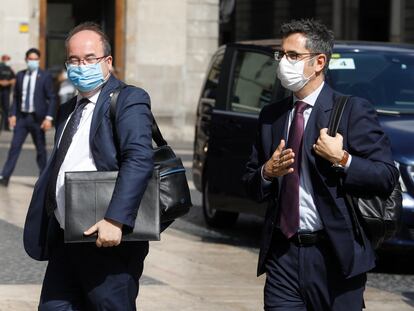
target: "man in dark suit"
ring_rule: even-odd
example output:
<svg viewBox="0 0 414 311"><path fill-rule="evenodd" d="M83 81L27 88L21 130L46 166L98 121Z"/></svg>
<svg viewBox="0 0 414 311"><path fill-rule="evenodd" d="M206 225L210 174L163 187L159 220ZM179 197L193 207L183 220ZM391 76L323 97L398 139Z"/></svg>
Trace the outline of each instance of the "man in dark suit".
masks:
<svg viewBox="0 0 414 311"><path fill-rule="evenodd" d="M257 274L267 273L264 291L265 310L361 310L363 306L363 293L366 281L366 272L375 266L375 254L364 232L359 235L354 234L354 225L344 200L344 190L351 191L363 190L366 194L390 194L398 181L398 172L393 163L389 141L378 123L375 110L367 101L360 98L352 97L343 114L338 133L334 138L326 134L330 113L338 94L324 82L324 73L327 69L333 46L333 33L320 23L312 20L299 20L281 26L282 42L281 50L275 55L278 62L278 76L283 86L293 91L293 96L263 108L260 114L257 140L253 148L244 178L250 196L259 201L269 200L269 206L266 214ZM344 189L338 183L341 178Z"/></svg>
<svg viewBox="0 0 414 311"><path fill-rule="evenodd" d="M10 56L5 54L1 56L0 69L0 99L2 111L2 118L0 126L0 130L3 129L8 131L9 130L8 120L10 104L10 94L12 86L15 84L15 74L9 65Z"/></svg>
<svg viewBox="0 0 414 311"><path fill-rule="evenodd" d="M143 263L148 251L148 242L121 242L122 232L133 228L138 207L153 170L153 156L151 126L150 98L144 90L136 87L127 87L119 94L115 121L116 139L114 139L113 128L109 114L110 98L114 91L124 84L111 75L112 65L111 48L107 37L96 24L87 22L76 26L69 34L66 40L68 78L79 91L79 95L61 106L57 119L56 144L46 167L36 184L28 212L24 229L24 245L28 255L37 260L48 260L48 265L43 284L39 306L39 310L136 310L135 301L138 294L139 280L143 270ZM120 171L111 202L104 217L84 233L87 235L96 234L96 243L64 244L65 211L64 173L68 171Z"/></svg>
<svg viewBox="0 0 414 311"><path fill-rule="evenodd" d="M14 129L13 137L7 159L2 171L0 178L0 185L7 186L18 159L23 144L29 132L36 147L37 155L37 162L40 172L44 169L47 159L45 136L45 132L52 127L52 121L55 114L56 107L56 103L52 79L50 73L39 68L40 50L31 47L26 53L26 60L28 69L18 72L14 91L14 98L10 113L9 122L9 126Z"/></svg>

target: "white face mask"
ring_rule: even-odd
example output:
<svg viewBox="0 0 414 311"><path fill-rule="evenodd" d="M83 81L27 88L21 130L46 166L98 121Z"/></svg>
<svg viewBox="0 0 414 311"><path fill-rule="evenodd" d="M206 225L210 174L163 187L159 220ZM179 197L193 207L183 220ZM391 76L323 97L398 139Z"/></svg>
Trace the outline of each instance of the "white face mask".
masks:
<svg viewBox="0 0 414 311"><path fill-rule="evenodd" d="M280 80L283 87L292 91L292 92L296 92L302 89L309 81L313 74L309 77L305 77L304 70L305 60L301 60L294 63L289 62L285 56L280 61L277 70L277 75ZM306 60L311 62L312 59Z"/></svg>

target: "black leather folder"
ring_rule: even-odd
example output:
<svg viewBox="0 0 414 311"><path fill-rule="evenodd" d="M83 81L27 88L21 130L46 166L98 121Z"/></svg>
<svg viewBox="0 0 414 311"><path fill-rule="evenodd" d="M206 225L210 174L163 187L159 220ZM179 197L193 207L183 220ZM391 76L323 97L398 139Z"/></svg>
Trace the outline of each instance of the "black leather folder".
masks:
<svg viewBox="0 0 414 311"><path fill-rule="evenodd" d="M65 243L96 242L96 236L85 237L82 233L97 222L103 219L109 205L115 185L118 173L117 171L95 171L91 172L65 172L65 222L64 239ZM123 233L122 241L147 241L160 240L160 205L158 169L154 169L154 172L150 180L138 210L134 229L130 230L124 228Z"/></svg>

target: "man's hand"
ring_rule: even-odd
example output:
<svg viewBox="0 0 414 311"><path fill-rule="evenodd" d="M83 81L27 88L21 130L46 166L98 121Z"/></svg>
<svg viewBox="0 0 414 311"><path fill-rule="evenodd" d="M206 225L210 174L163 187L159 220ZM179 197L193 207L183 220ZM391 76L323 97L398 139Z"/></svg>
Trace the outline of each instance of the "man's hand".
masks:
<svg viewBox="0 0 414 311"><path fill-rule="evenodd" d="M338 163L342 159L344 155L343 144L343 138L341 134L337 133L335 137L332 137L327 134L327 128L320 129L320 135L317 141L313 146L313 148L317 155L318 155L332 163Z"/></svg>
<svg viewBox="0 0 414 311"><path fill-rule="evenodd" d="M47 119L44 119L41 125L41 129L45 132L52 128L52 121Z"/></svg>
<svg viewBox="0 0 414 311"><path fill-rule="evenodd" d="M295 155L291 149L285 149L285 141L281 139L280 143L270 159L266 162L264 166L263 173L265 178L270 179L276 177L284 176L284 175L292 173L294 170L293 168L289 168L294 162Z"/></svg>
<svg viewBox="0 0 414 311"><path fill-rule="evenodd" d="M10 116L8 119L9 123L9 127L12 128L14 128L16 125L16 116Z"/></svg>
<svg viewBox="0 0 414 311"><path fill-rule="evenodd" d="M89 236L95 233L98 235L96 242L97 247L111 247L119 245L121 243L122 233L122 224L112 220L103 219L84 232L84 236Z"/></svg>

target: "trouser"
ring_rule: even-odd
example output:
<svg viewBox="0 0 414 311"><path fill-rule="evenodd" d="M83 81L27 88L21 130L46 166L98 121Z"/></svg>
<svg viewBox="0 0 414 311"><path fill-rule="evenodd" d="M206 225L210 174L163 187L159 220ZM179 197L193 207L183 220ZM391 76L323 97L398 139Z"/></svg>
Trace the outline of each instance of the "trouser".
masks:
<svg viewBox="0 0 414 311"><path fill-rule="evenodd" d="M0 87L0 99L2 111L2 122L0 125L0 129L3 129L8 130L9 128L8 123L8 119L10 104L10 87Z"/></svg>
<svg viewBox="0 0 414 311"><path fill-rule="evenodd" d="M313 245L301 246L288 240L279 232L272 241L272 247L266 262L266 281L264 291L264 310L269 311L293 310L308 311L342 311L352 311L361 310L364 305L363 296L366 280L366 273L347 279L342 276L339 264L328 239L320 241Z"/></svg>
<svg viewBox="0 0 414 311"><path fill-rule="evenodd" d="M39 306L39 311L73 311L92 311L96 310L103 311L125 311L136 310L135 302L138 295L139 285L139 279L143 270L144 260L148 252L148 242L123 242L117 247L99 248L93 243L63 244L63 230L59 229L58 237L50 248L50 256L43 284ZM52 221L57 222L54 216Z"/></svg>
<svg viewBox="0 0 414 311"><path fill-rule="evenodd" d="M21 149L26 138L29 133L31 134L34 143L36 148L37 154L36 160L39 168L40 172L44 169L47 159L46 146L45 135L44 131L40 127L41 123L37 120L35 115L31 113L22 113L18 119L16 125L14 129L10 150L9 150L7 159L4 165L3 170L1 175L4 177L9 178L12 174L15 168Z"/></svg>

